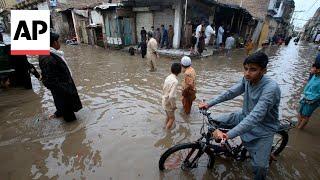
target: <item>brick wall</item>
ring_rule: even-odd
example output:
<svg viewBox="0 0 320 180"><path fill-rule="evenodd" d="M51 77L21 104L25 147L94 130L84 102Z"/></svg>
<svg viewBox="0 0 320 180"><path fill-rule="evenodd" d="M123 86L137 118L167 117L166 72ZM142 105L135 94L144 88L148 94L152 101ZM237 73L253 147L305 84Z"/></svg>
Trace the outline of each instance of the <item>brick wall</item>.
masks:
<svg viewBox="0 0 320 180"><path fill-rule="evenodd" d="M0 0L0 8L5 9L9 9L15 5L16 4L16 0Z"/></svg>
<svg viewBox="0 0 320 180"><path fill-rule="evenodd" d="M264 19L267 13L270 0L242 0L242 7L248 10L252 16L257 18ZM217 2L227 4L234 4L239 5L241 4L241 0L220 0Z"/></svg>

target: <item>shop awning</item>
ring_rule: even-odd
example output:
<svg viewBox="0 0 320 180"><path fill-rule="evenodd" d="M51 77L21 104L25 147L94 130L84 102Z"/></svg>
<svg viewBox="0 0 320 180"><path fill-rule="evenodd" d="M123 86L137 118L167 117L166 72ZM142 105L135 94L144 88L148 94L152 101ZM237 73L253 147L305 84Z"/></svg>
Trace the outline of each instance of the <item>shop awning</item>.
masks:
<svg viewBox="0 0 320 180"><path fill-rule="evenodd" d="M123 5L122 3L105 3L107 4L102 4L95 7L94 8L94 9L101 10L107 10L112 8L124 6Z"/></svg>

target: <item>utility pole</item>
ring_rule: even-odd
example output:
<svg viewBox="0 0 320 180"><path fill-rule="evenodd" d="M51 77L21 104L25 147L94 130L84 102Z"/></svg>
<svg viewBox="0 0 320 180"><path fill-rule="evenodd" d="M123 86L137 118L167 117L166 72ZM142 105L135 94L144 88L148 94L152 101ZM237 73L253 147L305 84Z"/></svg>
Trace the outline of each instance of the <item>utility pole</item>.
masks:
<svg viewBox="0 0 320 180"><path fill-rule="evenodd" d="M184 25L186 25L187 15L187 10L188 0L186 0L185 3L185 10L184 15L185 13L184 20Z"/></svg>

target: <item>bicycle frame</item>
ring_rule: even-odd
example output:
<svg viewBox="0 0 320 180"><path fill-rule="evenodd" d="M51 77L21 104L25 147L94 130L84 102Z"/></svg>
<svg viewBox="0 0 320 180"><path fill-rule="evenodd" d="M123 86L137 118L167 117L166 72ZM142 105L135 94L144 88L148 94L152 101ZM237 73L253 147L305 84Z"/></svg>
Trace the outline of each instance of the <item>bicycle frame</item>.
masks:
<svg viewBox="0 0 320 180"><path fill-rule="evenodd" d="M242 161L246 159L247 158L246 154L246 150L242 148L244 148L242 144L238 145L239 146L232 147L228 141L222 142L215 140L219 145L215 145L210 142L215 139L213 139L212 134L216 129L218 129L223 132L226 132L230 130L230 129L219 128L220 122L216 121L211 118L211 113L208 111L204 109L200 109L200 112L204 117L205 115L207 120L204 120L206 118L203 118L203 124L201 129L200 132L202 136L202 137L197 140L198 143L200 143L201 147L206 147L212 149L214 153L219 155L223 154L231 157L235 159L235 160ZM279 132L284 131L288 132L291 129L295 127L296 123L291 121L286 120L282 120L284 121L281 121L279 130L276 132L281 133ZM206 123L208 131L206 133L202 132ZM205 138L205 142L201 141ZM206 148L203 148L203 153L205 149Z"/></svg>
<svg viewBox="0 0 320 180"><path fill-rule="evenodd" d="M243 160L243 157L239 156L239 154L241 151L242 145L234 147L231 146L228 140L224 142L219 141L215 140L218 144L219 145L212 144L211 141L213 141L212 133L217 129L221 130L221 131L225 132L229 131L229 129L219 128L220 123L212 119L210 115L212 114L209 111L205 110L200 110L200 113L207 117L207 121L206 122L203 118L203 125L201 129L201 133L202 137L197 140L196 142L200 143L201 147L203 147L202 153L204 153L205 149L205 148L209 148L213 150L214 154L219 154L219 155L223 154L231 157L237 160ZM202 132L205 124L207 125L208 132ZM205 142L201 140L205 139Z"/></svg>
<svg viewBox="0 0 320 180"><path fill-rule="evenodd" d="M214 131L218 129L221 131L226 133L230 130L229 127L222 127L223 124L211 118L211 112L204 109L200 109L200 112L203 116L203 121L202 126L200 130L201 137L193 143L188 143L177 145L173 147L168 149L161 157L159 161L159 166L160 170L165 169L164 164L167 158L172 154L178 151L186 149L190 149L183 161L181 168L184 170L195 168L198 166L198 162L203 154L207 154L209 157L209 161L207 165L208 168L213 168L216 156L224 155L233 159L237 161L243 161L248 158L247 151L243 144L236 141L235 143L231 142L234 140L226 140L224 143L220 140L215 140L212 135ZM294 127L294 123L287 121L283 121L277 133L282 137L281 142L279 147L273 146L272 148L276 147L270 156L272 162L272 158L275 158L285 147L288 141L288 136L287 131ZM214 144L213 140L216 142Z"/></svg>

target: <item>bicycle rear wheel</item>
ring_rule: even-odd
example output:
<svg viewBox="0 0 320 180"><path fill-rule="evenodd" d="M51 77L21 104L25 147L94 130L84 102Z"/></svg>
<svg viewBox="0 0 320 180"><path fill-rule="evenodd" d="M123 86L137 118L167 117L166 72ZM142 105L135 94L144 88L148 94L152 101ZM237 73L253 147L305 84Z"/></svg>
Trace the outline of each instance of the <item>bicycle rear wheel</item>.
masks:
<svg viewBox="0 0 320 180"><path fill-rule="evenodd" d="M272 148L272 151L271 151L273 155L277 156L283 151L286 146L288 142L288 133L285 131L280 131L278 132L274 135L274 136Z"/></svg>
<svg viewBox="0 0 320 180"><path fill-rule="evenodd" d="M161 155L159 162L159 169L162 170L172 170L181 168L183 170L190 170L199 166L205 166L209 168L213 168L214 161L214 157L213 152L212 152L207 148L206 148L203 153L201 145L198 143L186 143L184 144L180 144L172 147L168 149L165 153Z"/></svg>

